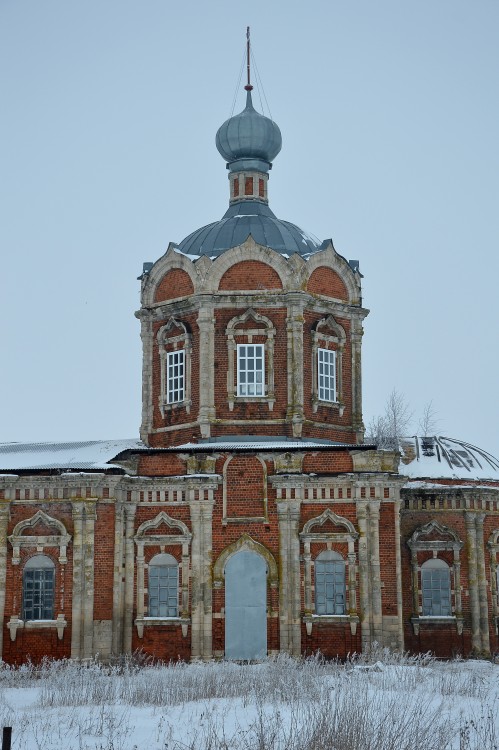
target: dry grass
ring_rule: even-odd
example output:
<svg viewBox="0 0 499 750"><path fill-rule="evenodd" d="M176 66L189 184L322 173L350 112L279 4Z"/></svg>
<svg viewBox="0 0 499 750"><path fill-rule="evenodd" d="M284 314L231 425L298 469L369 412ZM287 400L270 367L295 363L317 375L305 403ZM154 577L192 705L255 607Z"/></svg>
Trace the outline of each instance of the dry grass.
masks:
<svg viewBox="0 0 499 750"><path fill-rule="evenodd" d="M0 665L0 722L14 727L14 750L49 750L53 747L80 750L139 750L136 725L141 710L149 716L147 750L361 750L499 750L496 721L499 696L498 668L478 669L463 662L438 663L428 655L414 658L374 648L371 653L350 659L346 664L327 662L319 657L298 661L282 656L254 666L227 663L160 666L129 658L111 666L97 663L46 662L37 669L31 665L15 669ZM17 713L8 703L13 688L37 688L37 704Z"/></svg>

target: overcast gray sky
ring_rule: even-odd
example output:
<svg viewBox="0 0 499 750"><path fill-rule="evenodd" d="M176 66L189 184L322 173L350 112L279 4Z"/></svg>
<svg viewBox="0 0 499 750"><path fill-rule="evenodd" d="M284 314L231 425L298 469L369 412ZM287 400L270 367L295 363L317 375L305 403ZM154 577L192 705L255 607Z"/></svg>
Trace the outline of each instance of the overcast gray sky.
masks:
<svg viewBox="0 0 499 750"><path fill-rule="evenodd" d="M268 189L273 212L321 238L332 238L338 253L360 261L364 279L364 303L372 311L365 322L363 379L365 421L381 410L392 387L404 393L417 418L430 399L439 415L441 434L466 440L499 456L498 112L498 0L330 1L170 2L163 0L0 0L0 206L1 294L0 440L23 441L133 437L138 434L141 402L141 352L138 321L132 315L139 306L139 276L143 261L156 261L168 246L202 225L222 217L229 199L225 165L213 145L217 127L229 116L244 49L246 24L251 25L253 48L272 114L283 134L283 149L274 164ZM245 105L240 91L235 111Z"/></svg>

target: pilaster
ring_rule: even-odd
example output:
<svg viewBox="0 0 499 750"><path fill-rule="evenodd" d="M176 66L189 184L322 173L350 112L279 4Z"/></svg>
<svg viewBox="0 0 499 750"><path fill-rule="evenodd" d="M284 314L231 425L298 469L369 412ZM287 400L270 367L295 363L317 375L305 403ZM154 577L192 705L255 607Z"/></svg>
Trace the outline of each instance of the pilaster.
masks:
<svg viewBox="0 0 499 750"><path fill-rule="evenodd" d="M382 605L380 565L379 534L380 501L369 501L368 506L369 530L369 561L371 585L372 611L372 631L374 640L380 644L383 644Z"/></svg>
<svg viewBox="0 0 499 750"><path fill-rule="evenodd" d="M363 440L364 428L362 417L362 376L361 353L363 330L361 321L354 318L352 321L351 344L352 350L352 413L352 427Z"/></svg>
<svg viewBox="0 0 499 750"><path fill-rule="evenodd" d="M141 327L141 336L143 353L142 368L142 419L140 433L141 439L147 444L149 434L152 428L153 420L152 374L153 362L153 331L152 320L149 315L143 314L140 319Z"/></svg>
<svg viewBox="0 0 499 750"><path fill-rule="evenodd" d="M211 433L211 422L216 416L214 385L215 332L215 322L213 304L208 297L202 297L198 316L199 338L199 413L198 418L202 438L209 438Z"/></svg>
<svg viewBox="0 0 499 750"><path fill-rule="evenodd" d="M83 564L83 538L84 506L83 502L75 502L72 507L73 529L73 574L72 597L72 616L71 639L71 659L77 659L81 658L82 652L82 646L81 642L82 634L82 599L84 587Z"/></svg>
<svg viewBox="0 0 499 750"><path fill-rule="evenodd" d="M468 563L468 582L471 616L471 631L472 649L477 654L481 652L482 644L480 621L480 610L478 580L477 553L477 539L474 513L466 512L465 517L467 545Z"/></svg>
<svg viewBox="0 0 499 750"><path fill-rule="evenodd" d="M0 504L0 660L3 654L3 625L5 613L5 595L6 579L7 557L7 534L10 511L10 506L8 501Z"/></svg>
<svg viewBox="0 0 499 750"><path fill-rule="evenodd" d="M94 529L96 516L95 511L95 501L75 501L72 507L72 513L74 530L73 543L73 572L72 605L71 659L91 658L93 654L93 621L94 599L94 552L95 538Z"/></svg>
<svg viewBox="0 0 499 750"><path fill-rule="evenodd" d="M191 589L191 659L211 660L213 654L212 645L212 620L213 616L212 593L212 516L214 503L212 490L207 491L208 499L199 499L200 492L190 488L189 493L189 502L192 532L191 555L192 584Z"/></svg>
<svg viewBox="0 0 499 750"><path fill-rule="evenodd" d="M287 420L292 422L293 437L301 438L304 418L304 393L303 360L303 346L304 302L300 297L291 295L288 306L287 325L287 363L288 397Z"/></svg>
<svg viewBox="0 0 499 750"><path fill-rule="evenodd" d="M93 629L94 598L95 534L96 507L95 502L90 502L86 501L84 505L83 550L84 567L83 596L82 598L83 620L82 657L87 660L93 656Z"/></svg>
<svg viewBox="0 0 499 750"><path fill-rule="evenodd" d="M490 654L490 636L489 632L488 599L485 557L484 538L484 526L485 514L477 514L475 517L475 523L477 546L477 574L479 597L480 626L481 640L481 649L483 655Z"/></svg>
<svg viewBox="0 0 499 750"><path fill-rule="evenodd" d="M357 516L359 535L358 547L359 551L359 573L361 632L362 650L365 651L369 649L372 643L371 612L371 600L369 566L369 548L368 525L367 501L358 500L356 504Z"/></svg>
<svg viewBox="0 0 499 750"><path fill-rule="evenodd" d="M279 529L279 549L281 574L279 584L280 650L298 658L301 654L300 588L300 545L299 538L300 500L277 500L277 506Z"/></svg>
<svg viewBox="0 0 499 750"><path fill-rule="evenodd" d="M125 507L125 539L124 543L125 563L124 608L123 615L123 653L132 653L133 610L134 604L134 531L136 508L136 504L127 504Z"/></svg>

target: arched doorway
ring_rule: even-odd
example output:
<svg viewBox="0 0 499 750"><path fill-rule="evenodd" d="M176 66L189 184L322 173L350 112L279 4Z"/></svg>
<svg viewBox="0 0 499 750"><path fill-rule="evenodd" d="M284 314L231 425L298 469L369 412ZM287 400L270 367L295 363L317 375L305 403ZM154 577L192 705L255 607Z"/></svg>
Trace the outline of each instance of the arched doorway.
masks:
<svg viewBox="0 0 499 750"><path fill-rule="evenodd" d="M242 550L229 557L225 567L225 658L233 660L252 660L265 658L267 654L267 563L261 555L249 550Z"/></svg>

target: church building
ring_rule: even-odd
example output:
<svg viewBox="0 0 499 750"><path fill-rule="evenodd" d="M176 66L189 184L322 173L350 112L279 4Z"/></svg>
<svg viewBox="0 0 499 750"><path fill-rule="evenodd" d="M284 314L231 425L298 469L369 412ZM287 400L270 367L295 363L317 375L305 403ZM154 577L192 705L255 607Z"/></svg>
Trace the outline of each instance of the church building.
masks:
<svg viewBox="0 0 499 750"><path fill-rule="evenodd" d="M0 654L4 661L16 664L45 657L104 660L138 650L159 660L257 660L282 651L297 657L318 652L339 659L377 644L401 651L487 656L499 650L499 461L471 445L442 437L407 438L395 452L364 442L361 354L364 316L359 262L339 255L330 239L320 242L294 224L277 218L269 207L268 175L281 148L281 133L275 122L254 110L249 80L245 109L219 127L215 143L228 169L229 207L220 220L195 231L153 263L144 264L139 312L143 350L141 439L57 444L0 444Z"/></svg>

